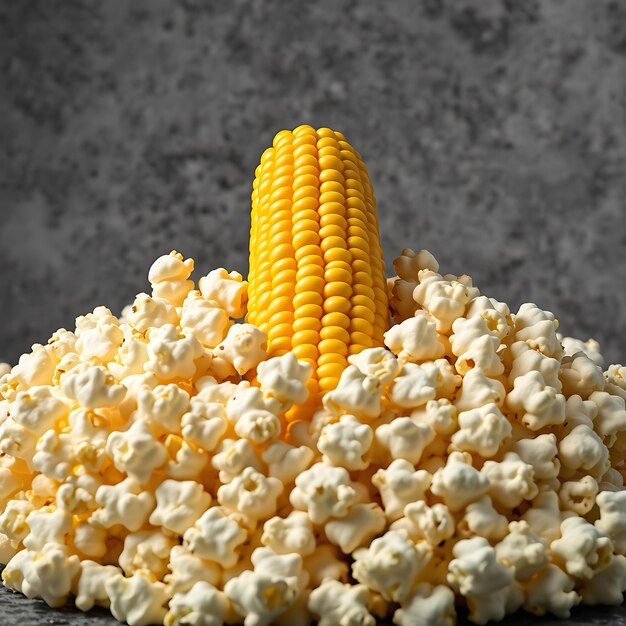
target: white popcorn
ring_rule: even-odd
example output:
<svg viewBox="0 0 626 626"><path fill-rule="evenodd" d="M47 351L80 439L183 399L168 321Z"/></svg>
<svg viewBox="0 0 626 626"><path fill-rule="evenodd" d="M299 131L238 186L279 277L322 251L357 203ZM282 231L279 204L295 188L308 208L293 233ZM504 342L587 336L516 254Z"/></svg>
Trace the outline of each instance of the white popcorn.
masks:
<svg viewBox="0 0 626 626"><path fill-rule="evenodd" d="M550 545L551 552L558 560L568 574L576 578L589 579L598 571L609 565L613 556L613 546L610 538L584 519L579 517L570 517L561 522L561 538L554 540Z"/></svg>
<svg viewBox="0 0 626 626"><path fill-rule="evenodd" d="M76 318L76 335L75 350L86 359L95 358L103 363L107 363L112 360L122 343L124 338L122 330L117 319L107 307L97 307L93 313Z"/></svg>
<svg viewBox="0 0 626 626"><path fill-rule="evenodd" d="M157 623L162 624L166 613L165 605L169 598L166 586L160 582L150 580L144 573L138 572L127 578L120 575L108 579L105 584L105 588L110 600L110 611L117 620L125 622L130 626L147 626Z"/></svg>
<svg viewBox="0 0 626 626"><path fill-rule="evenodd" d="M164 444L168 459L165 465L165 472L168 478L179 480L199 480L201 474L208 462L209 458L208 454L202 449L197 448L183 439L179 435L171 434L166 437Z"/></svg>
<svg viewBox="0 0 626 626"><path fill-rule="evenodd" d="M504 303L485 296L479 296L472 299L468 305L465 316L468 319L478 316L482 317L486 322L489 329L497 334L502 341L511 331L512 319L509 307Z"/></svg>
<svg viewBox="0 0 626 626"><path fill-rule="evenodd" d="M453 400L463 379L454 368L448 359L436 359L434 363L439 371L437 390L437 396L440 398L445 398L451 401Z"/></svg>
<svg viewBox="0 0 626 626"><path fill-rule="evenodd" d="M225 339L229 326L229 320L227 312L219 306L217 302L208 300L202 297L198 291L191 291L184 300L180 319L180 325L185 335L192 335L200 342L203 347L213 349Z"/></svg>
<svg viewBox="0 0 626 626"><path fill-rule="evenodd" d="M225 407L221 404L216 402L205 402L197 397L191 398L191 410L183 415L180 422L183 436L186 440L190 441L198 445L208 452L212 452L218 445L221 439L226 432L228 427L226 411Z"/></svg>
<svg viewBox="0 0 626 626"><path fill-rule="evenodd" d="M73 451L73 441L71 435L67 434L59 434L54 430L49 430L40 437L36 445L36 451L32 458L32 465L40 472L44 475L59 481L64 480L70 473L76 461ZM2 427L0 427L0 436L2 433ZM0 443L0 450L3 448Z"/></svg>
<svg viewBox="0 0 626 626"><path fill-rule="evenodd" d="M471 466L469 456L463 453L453 452L449 456L445 466L435 472L432 480L431 491L442 498L452 513L458 511L471 502L480 499L489 489L489 482L486 476Z"/></svg>
<svg viewBox="0 0 626 626"><path fill-rule="evenodd" d="M29 528L26 521L28 516L35 508L32 503L27 500L18 500L14 499L7 502L0 514L0 532L15 544L19 544L29 532Z"/></svg>
<svg viewBox="0 0 626 626"><path fill-rule="evenodd" d="M291 405L305 402L308 396L306 384L312 373L312 366L305 361L299 361L293 353L289 352L282 356L275 357L259 363L257 369L257 378L265 397L278 401L281 412L286 411Z"/></svg>
<svg viewBox="0 0 626 626"><path fill-rule="evenodd" d="M244 626L270 626L282 614L286 611L296 598L297 594L297 589L291 581L284 578L263 572L255 572L246 570L236 577L229 580L224 586L224 591L232 603L233 607L244 619Z"/></svg>
<svg viewBox="0 0 626 626"><path fill-rule="evenodd" d="M56 495L56 502L58 507L69 512L73 515L79 516L87 514L96 509L97 505L95 498L96 493L102 482L99 476L83 472L68 477L58 488Z"/></svg>
<svg viewBox="0 0 626 626"><path fill-rule="evenodd" d="M482 595L492 593L510 585L513 579L512 570L497 562L495 549L482 537L476 537L472 539L461 540L453 548L454 559L448 564L448 582L464 596Z"/></svg>
<svg viewBox="0 0 626 626"><path fill-rule="evenodd" d="M194 523L196 524L186 530L183 537L185 547L195 556L217 563L226 568L232 567L236 564L239 557L237 550L247 540L247 532L231 517L220 507L211 507Z"/></svg>
<svg viewBox="0 0 626 626"><path fill-rule="evenodd" d="M146 530L129 534L125 538L122 552L119 556L119 564L127 576L142 570L148 570L155 576L160 579L166 574L169 555L172 548L177 543L176 538L165 534L158 530Z"/></svg>
<svg viewBox="0 0 626 626"><path fill-rule="evenodd" d="M126 388L117 382L114 377L102 366L89 366L85 368L77 367L75 371L70 371L64 375L61 381L62 390L69 399L74 400L83 408L90 409L115 406L121 403L126 394Z"/></svg>
<svg viewBox="0 0 626 626"><path fill-rule="evenodd" d="M280 577L288 580L299 590L304 589L308 583L308 575L303 569L303 558L298 554L275 554L271 549L264 547L256 547L251 554L251 561L255 572L268 574Z"/></svg>
<svg viewBox="0 0 626 626"><path fill-rule="evenodd" d="M569 618L571 609L580 603L581 599L578 593L574 591L575 581L561 569L553 564L548 564L533 576L525 587L526 597L524 604L524 610L539 616L549 613L563 619Z"/></svg>
<svg viewBox="0 0 626 626"><path fill-rule="evenodd" d="M483 496L482 498L467 505L463 517L458 521L457 531L460 536L471 536L475 535L486 538L490 540L499 540L506 534L508 522L507 518L496 511L489 496Z"/></svg>
<svg viewBox="0 0 626 626"><path fill-rule="evenodd" d="M170 553L168 567L171 573L167 574L164 578L164 582L169 585L173 594L183 593L192 588L194 584L200 581L205 581L213 585L217 585L221 578L221 569L219 565L215 563L201 558L189 552L187 548L183 546L178 545L173 547Z"/></svg>
<svg viewBox="0 0 626 626"><path fill-rule="evenodd" d="M59 482L42 474L37 474L36 476L27 476L30 490L26 484L22 485L26 490L21 494L16 494L14 497L20 498L24 495L36 508L53 503L59 486ZM14 461L16 460L5 456L0 459ZM3 465L0 461L0 467ZM24 475L22 478L26 478Z"/></svg>
<svg viewBox="0 0 626 626"><path fill-rule="evenodd" d="M75 352L75 345L78 337L72 332L64 328L60 328L52 334L51 338L47 341L48 349L52 352L51 356L59 360L67 354L70 353ZM0 376L7 372L1 372L1 366L0 368Z"/></svg>
<svg viewBox="0 0 626 626"><path fill-rule="evenodd" d="M546 355L536 349L533 349L526 341L516 341L510 347L510 352L513 360L508 378L511 385L514 383L515 379L525 375L533 371L539 372L542 376L547 386L554 388L559 393L562 386L559 376L560 368L560 360Z"/></svg>
<svg viewBox="0 0 626 626"><path fill-rule="evenodd" d="M225 595L208 582L198 581L185 593L176 593L170 601L168 610L163 621L165 626L222 626L228 609L228 600Z"/></svg>
<svg viewBox="0 0 626 626"><path fill-rule="evenodd" d="M463 315L466 305L470 299L470 293L465 285L457 280L447 280L435 272L428 269L422 269L418 275L419 284L414 288L413 299L436 319L437 331L443 333L447 333L455 320Z"/></svg>
<svg viewBox="0 0 626 626"><path fill-rule="evenodd" d="M248 440L242 439L235 440L231 439L224 439L220 445L216 454L212 456L211 462L214 468L219 470L219 478L222 483L228 483L241 474L245 468L250 467L260 471L264 468L255 450L252 445Z"/></svg>
<svg viewBox="0 0 626 626"><path fill-rule="evenodd" d="M567 481L562 483L559 492L559 499L562 510L568 511L572 511L578 515L582 516L586 514L593 508L598 490L598 485L592 476L585 476L580 479L575 481Z"/></svg>
<svg viewBox="0 0 626 626"><path fill-rule="evenodd" d="M393 353L397 355L401 362L408 362L417 363L421 361L433 360L442 357L445 353L445 345L438 334L435 319L425 311L417 310L415 315L394 326L384 334L385 344Z"/></svg>
<svg viewBox="0 0 626 626"><path fill-rule="evenodd" d="M311 521L316 524L323 524L331 517L341 517L346 515L358 499L358 494L351 481L349 474L345 468L328 466L322 463L317 463L296 477L295 487L289 495L289 499L294 508L308 512Z"/></svg>
<svg viewBox="0 0 626 626"><path fill-rule="evenodd" d="M245 313L245 307L247 299L247 291L248 283L242 279L242 275L235 271L227 272L223 267L210 272L204 277L200 279L198 284L204 298L216 302L233 318L241 318Z"/></svg>
<svg viewBox="0 0 626 626"><path fill-rule="evenodd" d="M559 358L562 352L562 348L556 333L558 323L551 312L542 310L532 303L526 303L521 305L514 317L515 339L518 341L524 341L528 343L531 348L538 350L547 356Z"/></svg>
<svg viewBox="0 0 626 626"><path fill-rule="evenodd" d="M450 588L443 585L434 586L427 583L419 583L407 600L401 603L401 608L397 609L393 616L393 623L399 626L456 626L456 617L454 592Z"/></svg>
<svg viewBox="0 0 626 626"><path fill-rule="evenodd" d="M560 536L560 529L561 517L558 496L549 486L544 486L533 500L531 507L523 514L522 519L528 523L532 531L537 535L548 542L550 542Z"/></svg>
<svg viewBox="0 0 626 626"><path fill-rule="evenodd" d="M233 424L241 419L243 415L251 411L268 411L273 412L274 408L277 412L279 408L277 401L264 397L263 392L257 387L253 387L246 381L241 381L226 402L227 417Z"/></svg>
<svg viewBox="0 0 626 626"><path fill-rule="evenodd" d="M67 416L69 407L64 401L55 395L53 387L45 386L36 386L24 391L17 392L16 398L10 405L10 415L17 423L30 432L39 436L48 430L54 427L56 422Z"/></svg>
<svg viewBox="0 0 626 626"><path fill-rule="evenodd" d="M566 405L566 419L562 427L564 433L568 433L574 428L579 425L585 425L592 429L594 421L598 412L598 407L595 402L588 400L583 400L579 395L574 395L567 398Z"/></svg>
<svg viewBox="0 0 626 626"><path fill-rule="evenodd" d="M396 357L390 351L381 347L379 348L371 348L363 350L357 354L350 355L348 358L348 363L357 367L362 374L366 376L373 376L378 379L383 386L389 385L398 372L400 366Z"/></svg>
<svg viewBox="0 0 626 626"><path fill-rule="evenodd" d="M127 392L124 404L117 407L121 410L125 410L128 414L136 407L137 399L140 391L144 389L154 389L159 383L158 379L151 373L144 373L138 374L133 374L122 379L123 385L127 388ZM111 364L109 364L110 369Z"/></svg>
<svg viewBox="0 0 626 626"><path fill-rule="evenodd" d="M598 572L589 580L585 582L581 590L582 602L587 605L599 605L597 604L618 606L622 604L624 600L623 594L626 589L626 558L622 555L616 555L608 566Z"/></svg>
<svg viewBox="0 0 626 626"><path fill-rule="evenodd" d="M105 588L106 582L116 576L121 575L121 569L111 565L102 565L94 561L88 560L81 561L81 571L77 586L75 602L76 607L82 611L89 611L95 606L100 606L106 608L110 608L110 600Z"/></svg>
<svg viewBox="0 0 626 626"><path fill-rule="evenodd" d="M211 501L210 493L205 492L202 485L193 481L179 481L168 479L161 483L155 492L157 504L149 519L150 525L161 526L172 533L182 534L206 511Z"/></svg>
<svg viewBox="0 0 626 626"><path fill-rule="evenodd" d="M223 378L237 373L242 375L254 368L266 358L267 342L267 336L262 330L250 324L234 324L229 330L226 337L213 351L213 368L219 376Z"/></svg>
<svg viewBox="0 0 626 626"><path fill-rule="evenodd" d="M24 594L28 598L42 598L50 607L59 608L64 605L71 590L73 581L80 569L80 561L76 555L68 555L66 546L50 545L43 546L37 551L30 549L19 552L8 564L2 575L5 585Z"/></svg>
<svg viewBox="0 0 626 626"><path fill-rule="evenodd" d="M175 307L171 305L168 301L162 298L154 298L145 293L140 293L136 297L127 316L126 322L139 333L143 334L152 328L157 328L169 324L177 325L179 322Z"/></svg>
<svg viewBox="0 0 626 626"><path fill-rule="evenodd" d="M148 354L148 360L144 366L145 371L153 373L156 377L162 380L170 380L178 378L191 378L196 372L196 365L194 361L202 355L202 347L195 337L181 335L173 324L166 324L158 328L152 328L149 333Z"/></svg>
<svg viewBox="0 0 626 626"><path fill-rule="evenodd" d="M263 444L276 439L281 434L281 422L277 415L266 410L262 409L260 410L251 410L244 413L236 423L234 429L236 433L239 437L247 439L258 445Z"/></svg>
<svg viewBox="0 0 626 626"><path fill-rule="evenodd" d="M625 400L619 396L614 396L602 391L596 391L589 395L589 400L593 401L597 405L598 413L594 421L594 428L599 435L603 437L612 436L619 432L626 430L626 415Z"/></svg>
<svg viewBox="0 0 626 626"><path fill-rule="evenodd" d="M295 553L305 556L313 554L316 548L316 541L311 522L307 514L300 511L292 511L286 518L274 517L266 521L263 527L261 542L277 554L284 554Z"/></svg>
<svg viewBox="0 0 626 626"><path fill-rule="evenodd" d="M402 408L416 408L435 398L438 388L442 381L441 372L435 363L428 362L421 365L406 363L395 378L389 392L389 396L393 403Z"/></svg>
<svg viewBox="0 0 626 626"><path fill-rule="evenodd" d="M330 542L339 546L344 554L349 554L361 546L365 545L374 537L384 530L386 525L385 512L375 503L355 504L350 510L347 515L340 518L327 521L324 528L326 536Z"/></svg>
<svg viewBox="0 0 626 626"><path fill-rule="evenodd" d="M603 491L596 496L596 503L600 511L600 518L595 521L595 526L601 531L610 537L614 545L615 551L619 554L626 555L626 491Z"/></svg>
<svg viewBox="0 0 626 626"><path fill-rule="evenodd" d="M486 458L495 455L500 448L504 440L510 436L512 431L511 425L495 403L489 403L478 408L460 412L458 416L459 430L452 435L451 441L455 449L471 452L475 452Z"/></svg>
<svg viewBox="0 0 626 626"><path fill-rule="evenodd" d="M255 519L269 518L275 513L277 506L277 499L285 487L278 479L265 476L252 467L246 467L240 475L233 478L231 482L223 485L218 489L217 496L219 503L229 509L238 512Z"/></svg>
<svg viewBox="0 0 626 626"><path fill-rule="evenodd" d="M135 331L129 327L126 328L127 335L119 349L110 362L106 366L118 381L124 381L124 385L128 388L127 379L131 376L138 376L144 374L144 365L148 359L147 344L142 335L139 337L134 335Z"/></svg>
<svg viewBox="0 0 626 626"><path fill-rule="evenodd" d="M375 418L381 413L381 400L382 388L381 381L374 376L363 374L356 365L349 365L342 373L336 388L326 394L323 398L324 407L329 411L338 415L348 413L365 418Z"/></svg>
<svg viewBox="0 0 626 626"><path fill-rule="evenodd" d="M345 584L329 578L324 580L322 584L311 592L308 602L308 608L318 619L317 626L342 626L346 625L375 626L376 621L367 608L369 591L365 585L353 585Z"/></svg>
<svg viewBox="0 0 626 626"><path fill-rule="evenodd" d="M137 481L130 477L115 485L103 485L98 488L94 499L101 506L92 515L93 519L106 528L120 524L132 532L136 532L145 525L156 504L155 498L152 492L143 489Z"/></svg>
<svg viewBox="0 0 626 626"><path fill-rule="evenodd" d="M32 465L36 467L36 460L33 456L33 452L39 444L37 437L32 433L16 422L12 417L7 417L0 425L0 454L4 455L8 455L24 460L28 465Z"/></svg>
<svg viewBox="0 0 626 626"><path fill-rule="evenodd" d="M138 420L125 432L112 432L107 439L106 451L118 470L125 472L132 478L142 484L148 481L154 469L163 465L166 459L166 451L163 446L153 435L148 424L142 420Z"/></svg>
<svg viewBox="0 0 626 626"><path fill-rule="evenodd" d="M403 459L397 459L391 463L387 469L379 469L372 477L372 484L379 490L387 518L391 520L395 520L402 516L405 506L411 502L424 499L424 495L430 486L432 476L425 470L415 470L413 464Z"/></svg>
<svg viewBox="0 0 626 626"><path fill-rule="evenodd" d="M512 445L511 451L516 453L525 463L532 466L534 470L534 476L537 481L549 481L557 477L559 473L561 465L556 453L561 451L557 449L557 437L552 433L535 436L535 438L520 439Z"/></svg>
<svg viewBox="0 0 626 626"><path fill-rule="evenodd" d="M480 316L476 316L469 319L461 318L455 320L452 326L453 334L450 339L451 349L454 355L458 357L455 363L455 368L462 376L474 367L480 367L486 376L497 376L503 373L504 366L498 354L498 350L501 342L497 332L489 327L487 320Z"/></svg>
<svg viewBox="0 0 626 626"><path fill-rule="evenodd" d="M69 427L61 437L68 440L71 449L71 453L76 462L90 471L97 472L101 470L106 458L105 449L106 441L110 431L110 424L107 419L111 414L104 415L98 411L91 411L83 409L76 409L69 414Z"/></svg>
<svg viewBox="0 0 626 626"><path fill-rule="evenodd" d="M502 588L494 592L490 592L485 594L475 594L467 596L467 603L470 610L468 617L472 622L480 625L484 625L491 621L500 621L504 619L505 615L515 613L522 605L524 598L524 593L522 587L515 581L510 585Z"/></svg>
<svg viewBox="0 0 626 626"><path fill-rule="evenodd" d="M480 367L474 367L465 374L460 392L455 400L454 405L458 411L466 411L474 409L493 403L501 407L504 401L506 394L503 384L499 380L487 377L484 372Z"/></svg>
<svg viewBox="0 0 626 626"><path fill-rule="evenodd" d="M387 601L401 602L407 598L418 574L423 570L431 556L431 550L426 542L413 543L403 531L389 531L382 536L374 540L368 548L360 548L354 552L353 574L356 579L370 588L380 593Z"/></svg>
<svg viewBox="0 0 626 626"><path fill-rule="evenodd" d="M582 352L601 368L604 364L604 359L600 351L600 345L595 339L591 338L585 341L570 337L559 337L564 351L564 355L571 356L579 352Z"/></svg>
<svg viewBox="0 0 626 626"><path fill-rule="evenodd" d="M626 366L615 364L609 366L608 370L604 374L606 380L605 391L613 395L617 395L626 400Z"/></svg>
<svg viewBox="0 0 626 626"><path fill-rule="evenodd" d="M428 251L423 249L416 253L411 248L403 248L401 255L394 260L393 264L399 278L416 282L419 280L419 271L426 269L436 273L439 269L439 264L433 255Z"/></svg>
<svg viewBox="0 0 626 626"><path fill-rule="evenodd" d="M149 423L160 433L170 432L181 433L181 417L187 410L189 406L189 394L177 385L171 383L166 385L158 385L152 389L146 388L140 389L137 395L137 419L142 419Z"/></svg>
<svg viewBox="0 0 626 626"><path fill-rule="evenodd" d="M533 371L515 379L513 389L506 398L507 405L519 418L522 424L531 430L535 431L550 425L557 425L563 423L565 416L565 398L562 394L556 393L555 389L546 385L544 380L539 372Z"/></svg>
<svg viewBox="0 0 626 626"><path fill-rule="evenodd" d="M194 268L194 259L183 260L183 256L173 250L169 255L162 255L151 265L148 275L148 279L152 286L152 294L154 298L161 298L166 300L175 307L180 307L188 294L194 287L194 282L188 279Z"/></svg>
<svg viewBox="0 0 626 626"><path fill-rule="evenodd" d="M450 435L457 427L457 409L448 399L443 398L438 400L432 400L426 403L425 407L412 411L411 415L411 419L417 423L422 423L428 425L437 435Z"/></svg>
<svg viewBox="0 0 626 626"><path fill-rule="evenodd" d="M34 386L51 385L57 361L54 351L49 347L34 343L30 353L26 353L20 356L18 363L7 374L3 375L0 384L0 392L7 400L12 401L16 392Z"/></svg>
<svg viewBox="0 0 626 626"><path fill-rule="evenodd" d="M383 424L376 429L376 440L388 450L394 460L403 459L415 464L419 462L426 447L433 441L435 434L429 425L414 422L410 417L399 417L387 424Z"/></svg>
<svg viewBox="0 0 626 626"><path fill-rule="evenodd" d="M6 454L0 455L0 505L3 506L15 493L21 489L26 488L26 483L31 481L29 473L24 474L18 470L18 465L22 462L13 457ZM0 426L0 434L2 433Z"/></svg>
<svg viewBox="0 0 626 626"><path fill-rule="evenodd" d="M9 373L12 369L10 364L4 362L0 362L0 377L4 376L4 375Z"/></svg>
<svg viewBox="0 0 626 626"><path fill-rule="evenodd" d="M495 547L497 561L506 566L512 568L518 581L526 581L538 570L548 562L548 554L546 542L533 532L526 521L512 521L508 526L509 532Z"/></svg>
<svg viewBox="0 0 626 626"><path fill-rule="evenodd" d="M342 416L338 422L327 425L323 428L317 444L318 448L323 455L323 462L345 468L351 471L365 469L370 462L365 458L373 442L374 434L369 425L363 424L354 416L347 414Z"/></svg>
<svg viewBox="0 0 626 626"><path fill-rule="evenodd" d="M605 381L602 369L583 353L579 352L571 356L565 356L561 361L560 374L559 374L564 394L568 396L576 394L586 400L593 391L603 391L605 386Z"/></svg>
<svg viewBox="0 0 626 626"><path fill-rule="evenodd" d="M514 452L507 452L500 462L487 460L480 471L489 480L489 493L496 502L505 507L510 508L516 507L524 500L531 500L538 494L538 489L534 479L534 470L532 466L526 463Z"/></svg>
<svg viewBox="0 0 626 626"><path fill-rule="evenodd" d="M404 516L410 523L407 529L412 539L425 539L431 546L436 547L443 541L453 536L455 532L455 521L445 504L437 503L429 507L424 501L418 501L407 504L404 510Z"/></svg>
<svg viewBox="0 0 626 626"><path fill-rule="evenodd" d="M315 455L312 449L307 446L302 446L296 447L281 441L276 441L268 446L263 452L261 456L262 460L267 464L268 472L268 476L278 478L285 486L292 483L296 477L309 467Z"/></svg>

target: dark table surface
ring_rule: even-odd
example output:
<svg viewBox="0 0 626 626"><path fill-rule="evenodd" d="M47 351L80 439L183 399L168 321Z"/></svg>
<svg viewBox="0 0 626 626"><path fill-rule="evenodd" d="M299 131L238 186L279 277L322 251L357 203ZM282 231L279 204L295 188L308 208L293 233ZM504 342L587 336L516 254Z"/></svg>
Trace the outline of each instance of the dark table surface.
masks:
<svg viewBox="0 0 626 626"><path fill-rule="evenodd" d="M0 626L119 626L119 622L104 610L96 609L85 614L72 607L68 607L59 610L50 608L41 600L30 600L3 587L0 587ZM512 617L507 617L503 623L507 626L526 626L537 623L547 626L565 626L569 624L609 625L626 626L626 604L619 607L579 607L574 610L570 620L562 620L552 617L539 618L525 613L519 613ZM459 625L468 624L465 620L461 619Z"/></svg>

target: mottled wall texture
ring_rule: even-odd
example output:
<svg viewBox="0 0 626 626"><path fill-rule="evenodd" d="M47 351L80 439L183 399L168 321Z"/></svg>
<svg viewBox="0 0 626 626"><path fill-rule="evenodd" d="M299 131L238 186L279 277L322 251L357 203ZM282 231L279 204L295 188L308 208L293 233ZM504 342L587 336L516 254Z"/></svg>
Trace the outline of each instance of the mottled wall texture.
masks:
<svg viewBox="0 0 626 626"><path fill-rule="evenodd" d="M1 0L0 11L0 360L15 361L20 353L61 326L71 327L75 316L103 303L117 311L145 288L147 269L156 256L176 249L196 259L197 276L218 265L246 272L251 178L259 157L277 130L304 123L341 129L367 160L377 195L387 265L403 247L429 248L448 272L471 274L483 292L516 306L530 300L558 315L563 333L600 339L609 361L626 358L626 2L597 0L510 0L296 1Z"/></svg>

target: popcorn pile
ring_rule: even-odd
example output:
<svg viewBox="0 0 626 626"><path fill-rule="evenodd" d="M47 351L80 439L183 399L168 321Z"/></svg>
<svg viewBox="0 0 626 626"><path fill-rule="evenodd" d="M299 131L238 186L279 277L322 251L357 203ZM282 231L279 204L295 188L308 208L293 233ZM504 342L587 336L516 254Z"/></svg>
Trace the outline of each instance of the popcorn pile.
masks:
<svg viewBox="0 0 626 626"><path fill-rule="evenodd" d="M480 294L468 276L441 275L432 254L405 250L394 264L398 275L388 281L395 324L386 334L386 348L369 349L351 357L336 389L327 394L311 422L286 424L285 411L306 399L310 367L290 354L266 360L266 336L257 327L233 321L246 313L246 283L238 273L219 269L192 283L193 261L174 252L158 259L149 271L152 294L140 293L119 319L103 306L77 319L75 331L58 330L45 345L37 345L0 379L0 562L6 564L2 576L5 586L59 608L72 596L79 610L102 606L128 625L268 625L373 626L378 618L391 617L398 626L455 624L455 605L466 605L475 624L499 619L518 609L567 617L576 604L620 604L626 585L626 491L623 483L626 442L626 366L612 365L604 373L597 343L559 337L553 314L526 303L513 315L505 304Z"/></svg>

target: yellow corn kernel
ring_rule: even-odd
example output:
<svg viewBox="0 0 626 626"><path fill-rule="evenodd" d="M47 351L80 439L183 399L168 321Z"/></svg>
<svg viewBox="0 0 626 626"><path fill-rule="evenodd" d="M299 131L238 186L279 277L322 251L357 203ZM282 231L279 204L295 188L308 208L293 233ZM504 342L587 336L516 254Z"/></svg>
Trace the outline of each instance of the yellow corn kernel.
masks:
<svg viewBox="0 0 626 626"><path fill-rule="evenodd" d="M306 418L319 404L321 395L335 388L342 372L347 366L347 357L366 348L383 345L383 334L388 328L388 301L375 200L369 176L360 156L341 134L327 128L315 129L305 124L291 131L281 131L263 154L253 184L250 246L249 295L247 319L268 334L268 355L277 356L290 351L313 366L313 378L309 386L310 397L305 406L294 407L287 418L292 420Z"/></svg>

